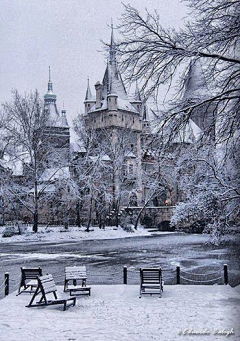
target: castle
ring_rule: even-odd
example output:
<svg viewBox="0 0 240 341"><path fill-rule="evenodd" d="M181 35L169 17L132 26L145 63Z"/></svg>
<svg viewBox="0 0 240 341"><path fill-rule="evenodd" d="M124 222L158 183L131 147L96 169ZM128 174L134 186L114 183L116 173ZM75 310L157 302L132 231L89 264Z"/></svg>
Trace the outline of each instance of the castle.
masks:
<svg viewBox="0 0 240 341"><path fill-rule="evenodd" d="M115 173L110 191L114 192L114 197L118 197L122 185L127 193L118 203L118 213L123 208L136 207L141 208L146 202L151 190L151 173L155 176L154 172L155 158L154 154L147 145L148 139L153 137L147 106L141 97L137 84L134 96L128 95L118 68L116 47L112 28L107 65L102 82L95 83L95 96L93 96L88 80L86 95L84 102L84 114L82 115L86 131L96 131L98 137L97 144L103 144L108 135L112 147L120 144L123 135L125 136L124 153L122 160L122 168L123 174L122 178L119 170ZM44 151L52 148L55 152L54 156L46 153L44 167L38 182L42 187L47 182L51 184L51 190L55 192L54 183L60 179L75 177L73 168L80 158L89 157L85 150L76 150L72 154L70 140L70 132L65 109L59 113L57 106L57 97L54 93L49 68L49 75L48 90L44 97L44 109L47 113L49 118L49 124L46 128L44 133L46 137L42 147ZM183 101L188 104L207 97L207 85L199 61L192 61L187 76ZM192 143L199 133L208 125L211 118L207 112L197 110L185 131L182 140L177 143ZM166 206L174 206L178 200L175 179L171 178L169 187L167 183L165 189L155 193L148 202L148 206L160 208ZM75 223L78 209L89 204L89 202L79 205L78 200L70 200L71 204L67 209L70 213L72 223ZM48 207L52 209L51 213L53 224L58 222L57 214L62 216L61 208L54 211L50 199ZM105 162L111 164L114 156L109 152L105 156ZM1 154L0 169L6 167L3 161L3 156ZM169 172L167 165L162 171ZM97 219L96 209L92 214ZM153 211L149 211L147 216L151 215ZM117 208L113 206L108 210ZM57 194L62 197L62 192ZM25 176L23 170L21 176ZM11 168L10 163L6 166ZM12 172L16 171L13 166ZM161 183L161 188L165 185Z"/></svg>

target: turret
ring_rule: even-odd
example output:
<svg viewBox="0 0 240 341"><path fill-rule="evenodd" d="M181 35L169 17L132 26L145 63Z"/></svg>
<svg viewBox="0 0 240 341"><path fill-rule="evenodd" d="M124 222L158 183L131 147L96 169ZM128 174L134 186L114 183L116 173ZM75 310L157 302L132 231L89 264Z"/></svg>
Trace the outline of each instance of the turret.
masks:
<svg viewBox="0 0 240 341"><path fill-rule="evenodd" d="M86 93L84 104L85 104L85 114L86 114L90 111L91 107L95 104L95 101L92 95L89 83L89 77L88 79L88 83Z"/></svg>
<svg viewBox="0 0 240 341"><path fill-rule="evenodd" d="M140 114L142 110L142 101L140 93L137 82L136 81L136 86L135 93L133 99L132 101L131 99L131 104L133 104L133 105Z"/></svg>
<svg viewBox="0 0 240 341"><path fill-rule="evenodd" d="M61 127L69 127L66 114L66 109L64 107L64 103L63 105L63 109L61 111Z"/></svg>
<svg viewBox="0 0 240 341"><path fill-rule="evenodd" d="M112 110L117 111L118 109L117 101L118 95L116 94L108 94L107 96L108 110Z"/></svg>
<svg viewBox="0 0 240 341"><path fill-rule="evenodd" d="M59 126L60 122L59 123L60 116L57 108L56 101L57 97L53 92L53 84L51 80L51 70L49 65L49 73L48 90L47 92L44 96L44 108L47 113L48 113L49 125L52 126Z"/></svg>

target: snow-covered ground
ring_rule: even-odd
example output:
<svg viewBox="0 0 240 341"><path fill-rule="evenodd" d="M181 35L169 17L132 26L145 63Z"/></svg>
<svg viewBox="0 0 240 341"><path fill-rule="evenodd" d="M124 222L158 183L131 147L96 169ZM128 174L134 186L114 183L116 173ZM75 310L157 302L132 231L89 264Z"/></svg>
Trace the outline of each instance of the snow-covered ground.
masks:
<svg viewBox="0 0 240 341"><path fill-rule="evenodd" d="M96 227L90 229L90 232L86 232L86 227L69 227L67 231L64 227L47 227L40 226L38 233L32 232L32 226L30 226L26 228L26 231L21 235L15 235L11 237L2 237L3 228L1 228L0 233L0 241L5 243L10 242L33 241L40 241L53 242L70 240L97 239L110 239L131 237L152 235L148 230L141 227L133 232L129 232L119 227L118 228L110 226L104 229L100 229ZM157 232L163 234L172 232Z"/></svg>
<svg viewBox="0 0 240 341"><path fill-rule="evenodd" d="M145 296L140 299L138 298L139 286L124 285L100 286L92 286L92 295L88 297L78 297L76 306L69 308L66 312L62 311L62 306L55 306L32 308L24 308L30 301L30 294L23 294L17 297L14 293L0 301L0 341L80 341L84 340L93 341L137 341L160 340L165 341L182 340L191 341L195 340L208 341L226 340L236 341L240 339L240 327L239 323L240 309L240 295L238 291L228 286L211 285L207 286L173 286L165 286L162 299L155 296ZM58 292L62 293L63 287L58 287Z"/></svg>

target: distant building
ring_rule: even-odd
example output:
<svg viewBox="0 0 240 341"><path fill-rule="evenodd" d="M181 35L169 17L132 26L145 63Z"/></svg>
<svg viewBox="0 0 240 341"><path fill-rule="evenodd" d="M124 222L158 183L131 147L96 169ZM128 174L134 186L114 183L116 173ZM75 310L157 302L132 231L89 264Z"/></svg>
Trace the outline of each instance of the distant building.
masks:
<svg viewBox="0 0 240 341"><path fill-rule="evenodd" d="M122 165L122 175L118 170L113 181L113 186L109 186L109 193L113 191L116 197L124 186L125 195L121 197L118 208L120 213L125 209L135 208L137 213L147 200L151 185L151 179L156 175L153 171L157 160L156 148L148 143L154 136L149 118L147 105L142 98L137 83L133 97L127 94L118 66L114 37L112 28L107 65L102 81L95 84L95 90L93 95L88 81L84 105L83 119L85 123L86 130L97 132L98 139L95 144L102 146L106 139L106 135L110 136L112 145L120 144L119 133L127 135L124 158ZM85 158L89 157L89 164L94 161L94 153L86 156L86 150L82 144L79 148L74 147L74 152L72 153L70 143L70 132L65 109L59 112L57 106L57 97L53 91L53 85L49 67L49 78L47 92L44 96L44 109L48 115L49 120L45 128L42 146L43 164L39 177L39 186L40 190L48 186L46 192L46 202L41 205L42 214L39 222L54 223L58 224L67 217L73 225L76 221L86 223L86 211L89 211L89 202L81 202L72 195L69 187L63 191L59 185L59 181L63 180L68 181L72 178L76 178L75 165ZM162 219L169 220L170 208L176 204L179 198L178 187L173 173L174 159L167 164L162 166L159 172L165 173L164 180L161 185L166 189L157 193L149 201L143 220L151 225L157 224ZM173 141L177 145L192 143L201 136L202 130L213 129L213 107L203 106L193 111L192 117L184 128ZM189 107L200 100L204 101L207 97L208 90L205 78L199 61L191 61L185 84L185 91L183 97L184 107ZM0 146L0 173L7 169L16 180L23 183L26 175L24 164L30 161L26 160L20 165L12 164ZM113 162L113 156L110 152L102 156L102 161L108 163ZM94 219L99 219L99 208L96 204L91 211ZM3 206L0 192L0 213ZM30 189L28 195L33 194L33 189ZM80 217L81 210L85 213ZM120 175L122 182L120 187Z"/></svg>
<svg viewBox="0 0 240 341"><path fill-rule="evenodd" d="M142 174L142 138L144 134L150 132L150 123L147 114L146 104L142 101L138 87L136 86L135 95L131 97L127 94L117 63L116 51L113 32L112 28L108 59L106 69L101 83L98 81L95 85L95 95L93 96L88 82L85 100L84 102L85 108L84 117L87 129L94 129L100 133L102 130L104 140L104 131L107 131L112 137L112 142L116 144L119 143L118 132L121 131L126 133L130 137L129 144L126 148L125 170L127 174L132 174L135 182L137 182L137 189L131 196L135 196L134 203L140 206L143 201ZM127 201L124 205L128 205Z"/></svg>

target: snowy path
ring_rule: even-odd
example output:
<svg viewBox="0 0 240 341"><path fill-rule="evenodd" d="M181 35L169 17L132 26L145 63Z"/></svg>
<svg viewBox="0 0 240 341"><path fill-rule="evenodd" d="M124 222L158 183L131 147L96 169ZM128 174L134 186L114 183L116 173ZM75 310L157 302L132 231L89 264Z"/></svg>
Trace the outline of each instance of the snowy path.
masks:
<svg viewBox="0 0 240 341"><path fill-rule="evenodd" d="M230 331L233 327L234 335L227 336L227 340L236 341L240 339L239 319L240 315L240 294L234 289L228 286L165 286L163 296L160 300L157 296L138 298L138 286L125 285L103 286L92 286L92 297L81 297L77 299L77 306L63 312L60 307L55 306L36 308L24 308L30 299L30 295L23 294L17 297L13 294L0 301L0 341L79 341L83 340L94 341L136 341L161 340L165 341L180 340L190 341L194 340L209 341L226 340L226 335L219 335L215 334L216 329ZM180 331L188 333L192 330L196 332L209 333L209 335L179 335ZM63 287L58 287L60 293Z"/></svg>

